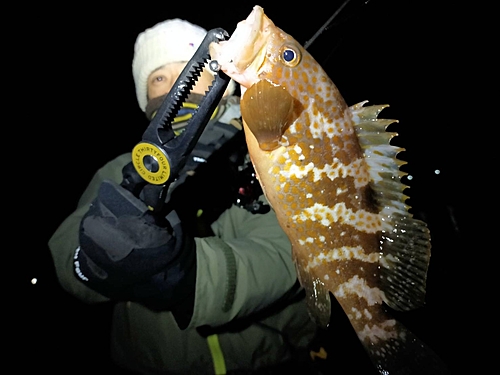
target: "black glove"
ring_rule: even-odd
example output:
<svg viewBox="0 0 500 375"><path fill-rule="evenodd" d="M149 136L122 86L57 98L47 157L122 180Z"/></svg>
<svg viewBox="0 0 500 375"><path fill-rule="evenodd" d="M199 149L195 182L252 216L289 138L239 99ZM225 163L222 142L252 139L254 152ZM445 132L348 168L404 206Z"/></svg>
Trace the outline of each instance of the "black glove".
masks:
<svg viewBox="0 0 500 375"><path fill-rule="evenodd" d="M170 225L163 227L158 226L153 215L146 205L125 188L111 181L104 181L101 185L97 197L91 205L80 226L80 246L75 253L74 259L75 271L78 277L91 288L112 299L140 302L154 309L171 310L176 306L178 310L191 311L193 303L196 268L194 239L184 235L181 225L174 211L167 217Z"/></svg>

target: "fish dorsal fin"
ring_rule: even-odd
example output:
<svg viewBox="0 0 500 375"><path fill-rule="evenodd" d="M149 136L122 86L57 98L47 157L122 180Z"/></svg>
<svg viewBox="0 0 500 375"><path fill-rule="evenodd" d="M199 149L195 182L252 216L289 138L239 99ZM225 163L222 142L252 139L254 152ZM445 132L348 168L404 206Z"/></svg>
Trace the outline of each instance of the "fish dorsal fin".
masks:
<svg viewBox="0 0 500 375"><path fill-rule="evenodd" d="M389 105L376 105L364 107L365 102L361 102L350 107L359 143L363 150L370 174L370 184L378 210L382 216L384 225L381 241L381 283L385 302L393 309L403 311L414 309L423 305L425 301L427 271L430 259L430 234L426 224L422 221L415 219L409 211L410 207L405 202L408 197L403 192L408 186L401 182L401 178L407 174L400 170L400 166L407 163L397 158L397 154L405 149L390 145L390 140L398 134L394 132L387 132L386 128L397 120L378 119L378 114Z"/></svg>

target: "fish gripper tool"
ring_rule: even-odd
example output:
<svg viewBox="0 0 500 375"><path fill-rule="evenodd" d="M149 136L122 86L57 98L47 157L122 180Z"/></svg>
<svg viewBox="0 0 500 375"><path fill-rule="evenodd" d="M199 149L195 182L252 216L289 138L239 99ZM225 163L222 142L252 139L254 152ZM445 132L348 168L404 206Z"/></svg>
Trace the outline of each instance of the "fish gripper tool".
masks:
<svg viewBox="0 0 500 375"><path fill-rule="evenodd" d="M154 212L159 212L168 200L168 193L170 184L175 181L218 105L231 79L225 73L218 69L218 64L215 60L210 61L209 47L212 42L218 43L229 38L229 34L223 28L216 28L209 31L199 47L185 67L166 96L156 114L143 134L142 139L132 150L132 162L123 169L123 180L120 184L140 199ZM181 134L176 135L172 127L173 121L194 87L203 70L208 68L212 69L214 76L214 80Z"/></svg>

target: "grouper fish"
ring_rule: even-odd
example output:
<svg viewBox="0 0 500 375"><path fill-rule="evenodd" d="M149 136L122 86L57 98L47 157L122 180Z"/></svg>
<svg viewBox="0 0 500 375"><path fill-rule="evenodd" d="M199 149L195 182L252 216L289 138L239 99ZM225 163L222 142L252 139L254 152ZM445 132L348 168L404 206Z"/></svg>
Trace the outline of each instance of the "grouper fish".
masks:
<svg viewBox="0 0 500 375"><path fill-rule="evenodd" d="M364 102L348 106L338 89L317 61L292 37L275 25L260 6L255 6L247 18L239 23L229 40L211 45L211 58L217 61L222 70L241 85L241 111L248 150L261 186L291 244L299 281L305 290L309 312L318 325L325 327L335 323L331 313L331 296L338 301L372 362L380 374L448 374L446 367L433 350L390 314L390 310L407 311L421 307L425 302L426 282L431 250L430 234L426 223L413 217L404 192L407 187L400 179L407 174L399 168L406 163L397 157L403 149L389 143L397 134L386 129L395 120L379 119L378 115L388 105L368 105Z"/></svg>

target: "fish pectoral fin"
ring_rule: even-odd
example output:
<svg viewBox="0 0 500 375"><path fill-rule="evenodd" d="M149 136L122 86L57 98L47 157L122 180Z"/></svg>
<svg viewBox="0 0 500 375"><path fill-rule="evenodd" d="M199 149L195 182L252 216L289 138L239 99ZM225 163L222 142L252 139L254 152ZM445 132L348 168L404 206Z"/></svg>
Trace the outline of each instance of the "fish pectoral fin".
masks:
<svg viewBox="0 0 500 375"><path fill-rule="evenodd" d="M271 151L279 147L279 142L286 129L289 127L293 120L294 106L295 100L284 87L274 85L266 80L261 80L247 89L240 103L241 113L246 124L255 137L261 149L267 151Z"/></svg>

